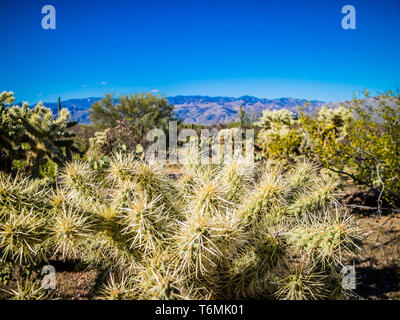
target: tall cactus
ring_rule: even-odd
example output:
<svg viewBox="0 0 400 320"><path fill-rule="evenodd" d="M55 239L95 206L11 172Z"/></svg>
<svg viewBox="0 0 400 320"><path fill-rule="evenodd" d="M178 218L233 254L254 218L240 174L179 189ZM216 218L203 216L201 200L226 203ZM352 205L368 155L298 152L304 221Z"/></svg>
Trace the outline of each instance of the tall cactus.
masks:
<svg viewBox="0 0 400 320"><path fill-rule="evenodd" d="M241 129L243 127L244 117L244 113L243 108L241 103L239 113L239 123Z"/></svg>
<svg viewBox="0 0 400 320"><path fill-rule="evenodd" d="M61 99L59 96L58 101L58 118L60 118L61 110Z"/></svg>

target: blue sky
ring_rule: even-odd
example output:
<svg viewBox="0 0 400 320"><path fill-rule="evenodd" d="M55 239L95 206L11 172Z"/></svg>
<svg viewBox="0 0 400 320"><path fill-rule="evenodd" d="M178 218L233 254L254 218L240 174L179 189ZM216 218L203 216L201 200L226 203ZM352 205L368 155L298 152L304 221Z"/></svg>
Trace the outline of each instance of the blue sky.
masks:
<svg viewBox="0 0 400 320"><path fill-rule="evenodd" d="M50 0L0 0L0 90L13 90L17 101L55 101L59 95L63 100L75 97L103 96L107 92L118 94L153 90L162 95L192 94L232 96L236 97L247 94L265 98L294 97L327 101L350 99L354 91L367 88L373 91L400 88L400 1L337 0L257 0L195 0L173 1L139 0L133 1L111 0L72 0L68 1ZM356 8L357 30L344 30L341 26L341 7L350 3ZM41 7L51 3L56 9L56 30L43 30Z"/></svg>

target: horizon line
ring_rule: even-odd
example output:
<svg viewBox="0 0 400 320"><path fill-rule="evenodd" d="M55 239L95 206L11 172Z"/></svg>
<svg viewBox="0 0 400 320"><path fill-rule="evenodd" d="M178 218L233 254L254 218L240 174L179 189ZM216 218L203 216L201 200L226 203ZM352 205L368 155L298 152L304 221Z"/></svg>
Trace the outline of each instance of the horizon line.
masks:
<svg viewBox="0 0 400 320"><path fill-rule="evenodd" d="M133 94L139 94L144 93L142 94L150 93L156 96L162 97L167 99L171 98L182 97L191 97L214 98L225 98L238 99L246 97L255 98L261 100L265 99L266 100L294 99L307 101L314 102L329 103L326 101L315 99L311 99L291 97L285 96L272 98L252 96L253 95L244 95L236 97L232 96L218 96L220 95L212 96L208 95L194 94L186 95L182 94L166 96L166 95L157 94L150 92L133 93L127 94L123 94L116 96L112 95L113 98L119 99L119 97L123 95L125 96ZM23 100L17 103L13 103L10 105L15 105L22 104L26 102L30 105L37 104L40 102L45 103L58 103L58 100L52 101L37 100L31 103L27 100ZM87 96L89 97L75 98L70 98L60 101L63 102L74 100L101 99L105 97L95 96ZM328 101L331 102L336 102L349 101L347 100L340 100L336 101Z"/></svg>

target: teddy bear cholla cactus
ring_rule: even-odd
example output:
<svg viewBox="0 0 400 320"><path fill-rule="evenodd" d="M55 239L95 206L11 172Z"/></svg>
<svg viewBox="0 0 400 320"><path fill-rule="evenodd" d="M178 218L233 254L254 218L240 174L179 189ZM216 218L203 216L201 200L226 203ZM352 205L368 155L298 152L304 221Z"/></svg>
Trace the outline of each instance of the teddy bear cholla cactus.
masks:
<svg viewBox="0 0 400 320"><path fill-rule="evenodd" d="M330 284L337 284L339 264L347 253L351 253L356 247L359 239L352 221L341 211L337 210L333 192L337 182L330 176L318 174L316 169L308 163L300 163L287 172L278 168L263 168L252 171L236 164L203 166L184 168L183 183L170 181L171 186L185 186L190 175L190 190L180 187L162 190L171 198L171 193L181 193L175 205L179 214L175 216L169 211L160 210L158 214L170 216L169 235L159 237L164 240L164 250L159 252L153 246L146 255L142 254L138 269L143 274L148 267L148 258L161 257L163 266L168 266L170 287L154 282L153 292L162 292L159 297L166 297L167 287L181 297L198 298L249 298L253 297L304 298L319 298L330 297L329 292L339 292ZM141 298L149 288L148 281L136 281L135 290ZM305 240L295 236L300 229L307 234L321 230L322 240L316 236ZM297 294L292 288L285 295L286 289L298 276L305 288L294 286L300 290ZM232 189L236 190L236 197L232 197ZM308 286L311 280L315 285ZM340 225L340 219L346 222ZM256 176L261 171L261 177ZM141 287L145 282L147 287Z"/></svg>
<svg viewBox="0 0 400 320"><path fill-rule="evenodd" d="M87 162L76 162L68 164L61 175L59 187L45 199L49 219L44 219L38 251L43 254L43 259L60 255L66 258L78 258L111 275L98 294L99 298L158 299L286 298L293 299L342 298L343 290L338 289L340 263L357 248L359 237L353 221L338 207L333 194L336 182L331 176L319 174L313 165L301 162L290 170L266 164L255 168L245 163L188 164L182 167L182 173L170 178L163 167L138 161L116 154L106 172L96 172ZM0 233L0 249L4 259L17 259L17 256L4 255L6 240L3 215ZM24 247L23 243L16 243L15 252Z"/></svg>
<svg viewBox="0 0 400 320"><path fill-rule="evenodd" d="M21 265L30 263L40 260L43 256L43 249L41 245L46 233L45 228L46 223L44 217L48 208L45 198L49 191L37 181L33 181L20 175L13 177L0 172L0 260L11 261Z"/></svg>

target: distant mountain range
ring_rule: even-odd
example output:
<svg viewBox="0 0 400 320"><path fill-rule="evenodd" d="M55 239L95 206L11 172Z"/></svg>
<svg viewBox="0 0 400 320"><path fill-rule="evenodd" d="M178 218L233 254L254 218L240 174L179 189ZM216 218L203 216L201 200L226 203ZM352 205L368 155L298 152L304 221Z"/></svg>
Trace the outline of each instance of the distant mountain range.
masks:
<svg viewBox="0 0 400 320"><path fill-rule="evenodd" d="M240 105L242 104L244 113L251 119L255 120L259 118L265 109L274 110L285 108L296 112L299 105L303 105L308 101L303 99L286 98L272 99L259 98L251 96L243 96L238 98L226 97L191 96L176 96L167 98L171 104L175 105L175 113L177 117L188 123L205 124L225 123L237 121ZM321 106L325 102L313 100L309 101L312 108Z"/></svg>
<svg viewBox="0 0 400 320"><path fill-rule="evenodd" d="M250 119L254 120L260 117L264 109L274 110L286 108L296 113L298 105L304 105L304 103L309 102L313 108L321 106L324 102L314 100L310 101L302 99L288 98L268 99L249 96L243 96L238 98L228 97L190 96L181 96L167 97L169 103L175 106L174 110L176 117L187 123L206 124L228 123L238 120L238 114L241 103L245 113ZM91 97L82 99L72 99L61 102L62 108L66 108L70 111L72 120L85 124L90 123L89 115L89 111L92 104L97 101L102 99L98 97ZM43 102L45 106L52 109L54 113L57 113L58 107L58 103L49 103Z"/></svg>

